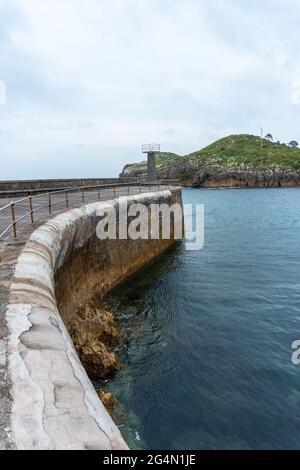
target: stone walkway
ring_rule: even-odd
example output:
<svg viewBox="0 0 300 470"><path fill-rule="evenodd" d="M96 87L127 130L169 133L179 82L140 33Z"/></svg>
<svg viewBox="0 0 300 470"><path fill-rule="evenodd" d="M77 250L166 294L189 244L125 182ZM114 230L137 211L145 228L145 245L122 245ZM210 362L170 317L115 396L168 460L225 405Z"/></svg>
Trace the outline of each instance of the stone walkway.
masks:
<svg viewBox="0 0 300 470"><path fill-rule="evenodd" d="M18 241L21 241L28 238L28 230L31 232L40 225L54 216L66 210L66 198L65 194L57 194L53 193L51 196L52 214L49 214L48 201L48 194L43 194L36 196L32 199L34 214L34 225L31 225L30 215L17 224ZM97 190L85 191L83 203L81 192L68 193L68 203L70 209L100 200L103 201L112 199L115 197L146 192L158 190L158 187L153 186L149 188L149 186L127 186L114 189L110 188L100 189L100 194ZM1 208L12 202L12 198L8 199L0 198L0 235L4 230L12 221L10 207L2 211ZM18 198L21 202L16 204L15 209L16 218L20 217L30 211L29 203L28 199ZM0 239L0 251L3 247L3 241L5 242L12 239L12 230L4 236L4 239ZM160 189L166 189L168 186L160 186ZM41 209L35 210L39 207L43 207Z"/></svg>

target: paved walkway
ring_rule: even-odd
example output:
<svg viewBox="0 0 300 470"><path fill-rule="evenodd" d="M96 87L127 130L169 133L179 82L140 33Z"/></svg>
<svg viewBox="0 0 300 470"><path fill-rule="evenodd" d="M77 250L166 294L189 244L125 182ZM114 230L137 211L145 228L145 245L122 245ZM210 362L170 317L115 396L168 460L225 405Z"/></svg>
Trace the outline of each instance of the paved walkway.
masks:
<svg viewBox="0 0 300 470"><path fill-rule="evenodd" d="M43 207L34 213L34 223L32 226L29 215L17 224L18 241L13 243L16 245L27 239L30 233L43 223L58 214L66 210L66 194L51 194L52 214L49 214L48 201L48 194L42 194L32 199L34 212L39 207ZM70 209L101 200L103 201L112 199L119 196L137 194L141 192L157 191L159 189L165 189L168 187L163 185L159 187L155 186L150 187L146 186L126 186L118 188L108 188L97 190L85 191L83 203L81 192L68 193L68 204ZM12 221L10 207L1 212L1 208L12 202L12 198L8 199L0 198L0 235L4 230ZM18 218L30 211L29 202L28 198L22 201L23 198L19 198L21 202L15 205L15 216ZM0 239L0 255L3 247L3 242L7 242L12 239L12 229L4 237Z"/></svg>

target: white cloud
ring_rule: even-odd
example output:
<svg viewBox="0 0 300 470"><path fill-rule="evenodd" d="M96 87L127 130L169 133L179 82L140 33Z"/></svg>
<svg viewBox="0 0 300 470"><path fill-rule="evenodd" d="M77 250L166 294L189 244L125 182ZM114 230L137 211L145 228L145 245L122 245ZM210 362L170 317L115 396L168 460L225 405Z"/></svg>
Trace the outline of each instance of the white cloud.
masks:
<svg viewBox="0 0 300 470"><path fill-rule="evenodd" d="M291 101L291 83L295 76L299 76L298 25L295 19L300 9L297 0L288 0L283 4L277 0L247 3L239 0L184 0L61 0L0 0L0 70L10 87L9 105L0 108L0 154L9 151L17 169L21 151L28 156L33 149L42 156L55 151L51 162L37 161L35 170L45 177L50 165L58 176L64 176L61 161L64 157L70 163L73 147L79 147L91 152L89 162L91 175L102 164L106 173L117 174L121 169L126 152L131 149L130 160L139 160L140 143L159 140L166 149L185 153L194 150L229 132L256 132L260 122L282 141L298 131ZM2 167L3 177L22 177L22 174L12 174ZM298 89L293 89L292 103L298 100ZM87 170L76 166L77 177ZM107 149L115 158L107 159Z"/></svg>
<svg viewBox="0 0 300 470"><path fill-rule="evenodd" d="M298 80L294 80L292 83L292 87L291 85L292 91L292 95L291 100L294 105L299 105L300 103L300 79Z"/></svg>

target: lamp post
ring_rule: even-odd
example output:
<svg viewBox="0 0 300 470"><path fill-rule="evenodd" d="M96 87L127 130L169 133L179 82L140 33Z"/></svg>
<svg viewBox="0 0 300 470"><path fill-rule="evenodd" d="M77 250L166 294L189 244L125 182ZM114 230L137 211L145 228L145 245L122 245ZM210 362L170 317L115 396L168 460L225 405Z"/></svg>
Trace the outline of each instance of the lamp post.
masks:
<svg viewBox="0 0 300 470"><path fill-rule="evenodd" d="M263 148L263 128L260 127L261 133L261 148Z"/></svg>

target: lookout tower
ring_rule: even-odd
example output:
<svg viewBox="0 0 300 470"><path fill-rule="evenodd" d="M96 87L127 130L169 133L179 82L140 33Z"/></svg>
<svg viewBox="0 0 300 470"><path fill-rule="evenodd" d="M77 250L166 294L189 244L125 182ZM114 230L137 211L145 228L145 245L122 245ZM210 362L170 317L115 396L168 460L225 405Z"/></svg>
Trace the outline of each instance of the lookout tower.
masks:
<svg viewBox="0 0 300 470"><path fill-rule="evenodd" d="M156 181L157 179L156 158L156 157L160 152L160 145L158 144L146 144L142 146L142 152L147 154L147 175L148 181Z"/></svg>

